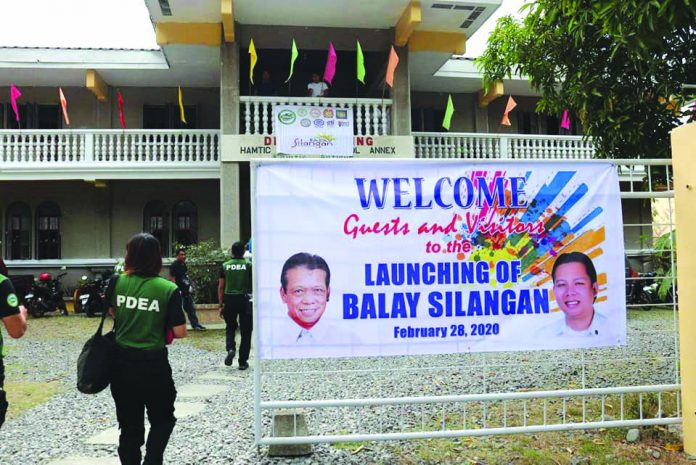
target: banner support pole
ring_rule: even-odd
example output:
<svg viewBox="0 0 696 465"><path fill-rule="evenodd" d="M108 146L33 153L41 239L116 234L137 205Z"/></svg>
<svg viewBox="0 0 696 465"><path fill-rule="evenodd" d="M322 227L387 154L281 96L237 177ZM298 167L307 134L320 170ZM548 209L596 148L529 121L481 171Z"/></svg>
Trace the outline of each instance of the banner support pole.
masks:
<svg viewBox="0 0 696 465"><path fill-rule="evenodd" d="M696 196L696 161L693 157L693 148L696 143L696 122L676 128L672 131L671 138L674 178L675 204L675 223L677 246L677 277L679 297L679 353L681 384L681 399L683 426L684 452L696 457L696 356L696 306L696 287L688 285L696 272L696 255L689 252L691 246L690 241L696 233L696 212L693 208Z"/></svg>

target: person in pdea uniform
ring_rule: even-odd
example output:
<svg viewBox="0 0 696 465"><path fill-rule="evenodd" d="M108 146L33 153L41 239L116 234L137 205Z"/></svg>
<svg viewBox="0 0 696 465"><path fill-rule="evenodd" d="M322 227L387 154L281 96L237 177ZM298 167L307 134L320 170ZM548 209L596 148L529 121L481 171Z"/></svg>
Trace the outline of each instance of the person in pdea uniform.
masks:
<svg viewBox="0 0 696 465"><path fill-rule="evenodd" d="M175 284L159 276L162 267L161 250L158 240L150 234L140 233L133 236L127 244L124 273L112 279L105 297L110 304L110 312L114 317L114 328L118 349L111 385L111 392L115 403L120 432L118 452L122 465L141 465L141 448L144 442L144 412L146 408L151 427L147 440L145 457L142 465L159 465L163 463L163 454L175 424L174 407L176 392L166 346L167 332L175 338L186 337L186 322L182 307L181 296Z"/></svg>
<svg viewBox="0 0 696 465"><path fill-rule="evenodd" d="M241 336L239 356L239 370L246 370L248 366L248 360L249 356L253 323L252 308L250 301L250 296L252 292L252 263L244 258L245 248L242 242L235 242L231 247L232 259L223 263L221 268L218 289L218 299L220 307L219 313L226 323L226 348L227 354L224 361L225 365L230 366L235 358L235 333L238 326Z"/></svg>
<svg viewBox="0 0 696 465"><path fill-rule="evenodd" d="M568 340L575 338L593 338L594 342L610 344L619 342L619 336L610 326L606 316L596 311L594 305L599 291L596 269L591 259L582 252L571 252L559 255L554 263L551 274L555 299L564 316L560 319L542 329L540 336L555 338L559 337Z"/></svg>
<svg viewBox="0 0 696 465"><path fill-rule="evenodd" d="M27 311L24 307L20 305L11 282L5 275L0 274L0 317L6 330L10 337L14 338L18 338L22 337L26 330L26 319ZM0 331L0 426L1 428L5 420L8 404L4 387L3 337Z"/></svg>

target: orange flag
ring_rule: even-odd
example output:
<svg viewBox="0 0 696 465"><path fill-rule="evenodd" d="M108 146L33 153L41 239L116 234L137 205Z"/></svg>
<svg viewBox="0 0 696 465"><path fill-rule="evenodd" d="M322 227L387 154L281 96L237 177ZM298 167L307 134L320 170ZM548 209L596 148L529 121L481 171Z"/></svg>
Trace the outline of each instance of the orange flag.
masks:
<svg viewBox="0 0 696 465"><path fill-rule="evenodd" d="M399 61L398 55L395 51L392 45L390 52L385 81L389 86L393 88L394 77L394 73Z"/></svg>
<svg viewBox="0 0 696 465"><path fill-rule="evenodd" d="M63 89L59 87L59 97L62 109L64 120L66 124L66 125L70 126L70 122L67 109L67 101L62 90Z"/></svg>
<svg viewBox="0 0 696 465"><path fill-rule="evenodd" d="M503 115L501 123L502 125L511 126L511 123L508 116L511 111L517 106L517 104L512 97L513 96L510 96L507 103L505 111Z"/></svg>

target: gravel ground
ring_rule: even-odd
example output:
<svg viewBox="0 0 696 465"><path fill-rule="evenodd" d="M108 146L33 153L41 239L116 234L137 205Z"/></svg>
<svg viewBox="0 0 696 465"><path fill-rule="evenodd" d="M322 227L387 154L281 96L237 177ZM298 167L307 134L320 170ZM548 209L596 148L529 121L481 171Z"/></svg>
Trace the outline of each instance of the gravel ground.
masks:
<svg viewBox="0 0 696 465"><path fill-rule="evenodd" d="M546 389L673 383L675 379L673 320L671 314L664 313L662 318L629 319L629 345L624 348L578 351L551 351L520 353L465 354L432 356L263 362L263 399L291 400L420 395L437 395ZM267 458L265 448L257 449L253 441L253 352L252 369L243 372L221 365L222 354L199 349L187 343L176 342L169 351L177 387L188 383L224 385L228 387L224 393L201 400L189 398L183 401L206 402L204 413L181 419L177 424L166 452L165 462L169 464L325 464L399 463L395 443L369 443L356 454L357 447L314 446L314 455L298 459ZM33 381L61 379L64 384L64 390L49 401L30 410L6 424L0 432L0 465L38 465L72 455L99 457L116 457L116 446L86 445L83 440L117 424L109 390L93 396L81 395L75 388L75 362L84 338L53 343L32 341L29 334L25 339L7 342L12 348L5 364L22 364ZM331 409L323 412L307 411L310 433L319 430L336 433L392 431L436 424L439 410L408 407L391 408ZM232 380L200 380L195 378L212 371L224 372L232 376ZM264 431L270 431L270 416L264 416ZM217 331L222 345L223 331Z"/></svg>

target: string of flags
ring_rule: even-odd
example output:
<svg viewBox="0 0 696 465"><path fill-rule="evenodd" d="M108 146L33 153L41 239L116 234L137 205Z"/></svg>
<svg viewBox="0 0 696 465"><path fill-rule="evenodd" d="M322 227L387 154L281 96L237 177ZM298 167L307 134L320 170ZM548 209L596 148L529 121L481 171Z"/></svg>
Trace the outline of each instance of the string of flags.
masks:
<svg viewBox="0 0 696 465"><path fill-rule="evenodd" d="M11 82L10 89L10 104L14 114L17 124L20 125L20 115L18 105L18 101L22 96L22 92L17 88L15 84ZM59 100L62 111L63 120L67 126L71 126L68 110L68 103L64 93L62 87L58 87L58 92ZM126 129L126 125L123 107L124 101L120 88L117 92L117 100L119 115L119 121L122 129ZM178 101L180 116L180 120L183 124L187 124L183 99L183 95L180 85L178 88Z"/></svg>
<svg viewBox="0 0 696 465"><path fill-rule="evenodd" d="M332 86L336 71L338 57L333 43L329 42L326 61L323 76L323 80ZM399 62L399 58L397 53L392 45L389 54L385 79L386 84L393 88L395 72ZM365 84L366 69L364 55L360 42L356 40L356 79L363 84ZM249 78L249 82L254 86L254 71L255 67L258 62L258 54L252 37L250 39L248 53L250 57ZM288 83L293 76L294 70L295 62L299 54L295 39L293 38L291 46L289 73L287 79L283 82Z"/></svg>
<svg viewBox="0 0 696 465"><path fill-rule="evenodd" d="M452 100L451 94L448 95L446 108L441 126L448 131L450 130L451 120L455 110ZM500 124L507 126L511 126L509 115L517 105L517 103L512 96L509 96ZM571 130L571 121L568 109L564 109L561 120L560 127L567 130ZM696 108L696 102L695 104L695 110Z"/></svg>

